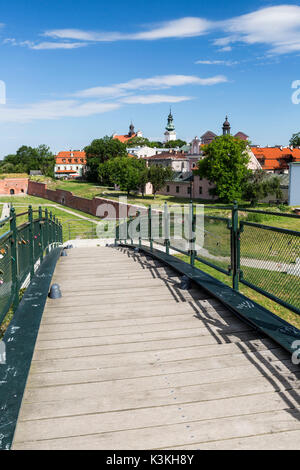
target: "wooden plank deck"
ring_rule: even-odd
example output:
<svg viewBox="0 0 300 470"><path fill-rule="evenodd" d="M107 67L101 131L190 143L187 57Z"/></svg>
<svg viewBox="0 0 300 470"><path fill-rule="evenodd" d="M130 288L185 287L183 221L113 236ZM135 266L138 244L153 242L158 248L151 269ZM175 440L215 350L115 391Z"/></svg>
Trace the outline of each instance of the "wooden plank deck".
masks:
<svg viewBox="0 0 300 470"><path fill-rule="evenodd" d="M53 281L60 283L63 297L57 300L47 300L19 416L12 449L289 449L300 449L299 366L293 365L288 353L235 317L219 303L197 287L185 292L178 287L179 279L175 272L152 259L124 248L98 247L69 249L68 256L60 258Z"/></svg>

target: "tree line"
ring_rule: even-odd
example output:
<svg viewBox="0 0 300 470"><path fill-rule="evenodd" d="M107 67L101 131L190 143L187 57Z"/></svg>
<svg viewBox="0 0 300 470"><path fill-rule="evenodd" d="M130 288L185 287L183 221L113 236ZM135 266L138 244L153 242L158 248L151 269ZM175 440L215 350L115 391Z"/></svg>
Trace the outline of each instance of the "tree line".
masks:
<svg viewBox="0 0 300 470"><path fill-rule="evenodd" d="M29 174L31 170L40 170L45 176L54 177L54 172L55 158L49 147L46 145L40 145L35 148L23 145L17 150L15 154L10 154L4 157L0 162L0 173L25 173Z"/></svg>
<svg viewBox="0 0 300 470"><path fill-rule="evenodd" d="M195 172L215 185L210 191L219 200L226 203L235 200L246 200L254 204L271 193L278 199L282 198L279 177L266 175L263 170L252 171L248 169L249 157L247 150L248 143L229 135L216 137L209 145L203 147L204 157L198 163L198 167ZM153 165L148 167L145 160L129 156L127 152L128 142L124 144L110 136L106 136L102 138L93 140L84 150L86 154L88 170L86 176L87 180L93 182L104 185L116 185L127 193L140 191L144 195L146 184L151 182L154 195L174 177L172 168ZM55 156L47 145L39 145L38 147L22 146L13 154L6 155L0 163L0 173L30 173L30 170L40 170L45 176L54 177ZM145 138L134 137L129 145L135 146L143 142L153 144ZM300 133L293 135L290 144L300 144Z"/></svg>

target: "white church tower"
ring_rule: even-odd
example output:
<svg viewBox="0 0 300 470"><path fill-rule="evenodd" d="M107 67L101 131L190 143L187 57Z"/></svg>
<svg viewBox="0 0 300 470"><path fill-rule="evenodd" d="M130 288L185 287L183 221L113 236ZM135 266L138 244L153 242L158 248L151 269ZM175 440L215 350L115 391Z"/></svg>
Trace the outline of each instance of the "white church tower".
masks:
<svg viewBox="0 0 300 470"><path fill-rule="evenodd" d="M168 116L168 122L166 128L166 132L164 133L165 137L165 142L173 141L176 140L176 135L175 128L173 122L173 117L170 108L170 112Z"/></svg>

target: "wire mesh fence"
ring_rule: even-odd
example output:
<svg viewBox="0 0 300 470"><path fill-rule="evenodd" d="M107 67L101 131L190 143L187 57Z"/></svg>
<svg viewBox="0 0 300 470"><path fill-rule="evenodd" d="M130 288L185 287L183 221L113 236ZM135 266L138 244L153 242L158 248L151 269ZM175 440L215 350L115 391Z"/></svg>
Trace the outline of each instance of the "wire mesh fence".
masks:
<svg viewBox="0 0 300 470"><path fill-rule="evenodd" d="M204 215L203 222L203 227L204 235L203 244L197 248L197 254L196 259L228 275L230 274L231 270L231 219L217 216Z"/></svg>
<svg viewBox="0 0 300 470"><path fill-rule="evenodd" d="M1 323L12 302L13 294L12 274L11 265L11 249L10 238L9 234L1 237L0 240L0 323Z"/></svg>
<svg viewBox="0 0 300 470"><path fill-rule="evenodd" d="M240 254L239 258L240 262L240 274L239 281L275 300L287 308L300 310L300 232L276 228L259 224L249 222L241 221L240 226L240 234L239 247Z"/></svg>

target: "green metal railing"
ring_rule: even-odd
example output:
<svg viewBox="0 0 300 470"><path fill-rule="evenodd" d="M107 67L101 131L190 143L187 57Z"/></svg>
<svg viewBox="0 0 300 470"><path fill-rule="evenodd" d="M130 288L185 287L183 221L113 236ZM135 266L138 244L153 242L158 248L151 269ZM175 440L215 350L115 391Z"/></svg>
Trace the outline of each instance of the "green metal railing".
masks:
<svg viewBox="0 0 300 470"><path fill-rule="evenodd" d="M34 275L35 271L45 255L54 247L62 243L62 227L59 221L46 209L40 208L34 211L30 205L27 211L22 213L16 214L13 206L10 212L10 216L0 222L0 325L11 307L15 311L19 303L19 299L20 289L28 285Z"/></svg>
<svg viewBox="0 0 300 470"><path fill-rule="evenodd" d="M238 292L240 282L281 305L300 315L300 217L293 214L239 208L236 202L231 208L218 206L204 206L200 221L200 230L197 229L197 212L200 206L190 203L188 213L176 212L170 214L166 203L163 211L153 211L150 205L148 211L130 218L119 225L117 229L116 241L129 240L134 244L134 238L131 233L131 224L134 222L138 232L137 240L139 245L146 239L152 249L154 244L163 245L165 252L169 254L171 250L190 257L189 262L193 266L196 260L232 278L232 288ZM261 219L273 217L296 219L299 223L294 224L299 230L290 230L256 222L248 221L248 213L257 213ZM181 225L183 233L178 238L174 237L174 228L177 232ZM138 222L134 220L139 216Z"/></svg>

